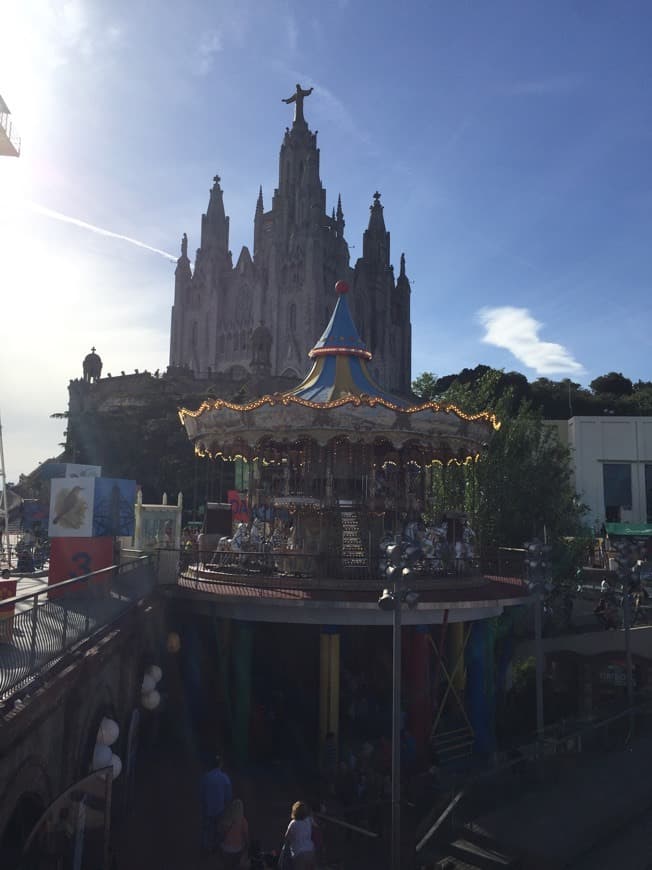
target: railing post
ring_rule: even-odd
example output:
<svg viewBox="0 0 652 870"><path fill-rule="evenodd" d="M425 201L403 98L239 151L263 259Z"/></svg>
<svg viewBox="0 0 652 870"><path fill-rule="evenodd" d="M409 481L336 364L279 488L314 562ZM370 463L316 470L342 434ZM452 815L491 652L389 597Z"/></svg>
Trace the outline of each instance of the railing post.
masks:
<svg viewBox="0 0 652 870"><path fill-rule="evenodd" d="M29 666L31 672L34 668L36 659L36 641L38 621L38 594L36 594L33 600L31 626L31 640Z"/></svg>
<svg viewBox="0 0 652 870"><path fill-rule="evenodd" d="M64 611L63 618L62 641L62 651L64 651L66 647L67 636L68 618L68 608L64 594Z"/></svg>

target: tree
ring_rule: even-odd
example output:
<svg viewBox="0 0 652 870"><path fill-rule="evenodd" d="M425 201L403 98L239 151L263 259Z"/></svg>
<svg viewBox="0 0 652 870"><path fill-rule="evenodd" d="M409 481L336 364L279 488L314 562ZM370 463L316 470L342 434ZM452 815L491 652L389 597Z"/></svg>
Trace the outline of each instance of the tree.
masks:
<svg viewBox="0 0 652 870"><path fill-rule="evenodd" d="M522 546L523 542L536 535L543 537L544 526L551 540L576 533L580 529L583 509L578 502L571 478L570 453L559 441L556 431L545 423L541 415L527 400L516 401L512 388L502 392L502 372L490 370L473 385L456 383L443 394L442 401L451 402L471 414L485 409L494 412L502 424L500 430L493 434L486 453L480 461L469 466L434 469L432 476L436 511L461 510L467 512L483 546Z"/></svg>
<svg viewBox="0 0 652 870"><path fill-rule="evenodd" d="M594 393L599 394L608 394L619 397L632 395L634 388L632 382L629 378L624 377L622 373L612 372L598 377L591 381L590 386Z"/></svg>
<svg viewBox="0 0 652 870"><path fill-rule="evenodd" d="M437 385L438 379L436 374L429 372L424 372L412 382L412 389L413 393L425 402L433 400L437 394Z"/></svg>

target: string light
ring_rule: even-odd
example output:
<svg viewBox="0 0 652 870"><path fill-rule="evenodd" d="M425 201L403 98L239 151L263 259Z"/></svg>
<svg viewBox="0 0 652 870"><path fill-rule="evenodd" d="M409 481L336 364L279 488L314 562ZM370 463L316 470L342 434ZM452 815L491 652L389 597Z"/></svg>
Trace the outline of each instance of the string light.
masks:
<svg viewBox="0 0 652 870"><path fill-rule="evenodd" d="M224 409L240 412L249 412L260 408L265 405L273 407L279 405L287 407L293 404L316 410L328 410L340 408L346 405L372 407L381 406L400 414L416 414L430 410L435 413L453 414L466 422L476 422L480 421L490 423L495 432L502 426L495 414L487 411L471 414L467 414L453 404L444 405L433 401L414 406L402 406L391 402L381 397L372 397L365 394L357 396L351 394L326 402L314 402L289 394L271 394L242 405L236 404L223 399L206 400L194 411L187 408L180 408L178 412L180 423L185 424L185 417L196 419L208 411Z"/></svg>

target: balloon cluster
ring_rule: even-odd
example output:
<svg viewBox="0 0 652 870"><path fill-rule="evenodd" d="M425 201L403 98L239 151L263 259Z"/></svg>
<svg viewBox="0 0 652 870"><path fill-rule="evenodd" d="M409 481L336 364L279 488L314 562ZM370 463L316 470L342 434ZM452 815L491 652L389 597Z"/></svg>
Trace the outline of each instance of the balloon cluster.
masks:
<svg viewBox="0 0 652 870"><path fill-rule="evenodd" d="M141 686L141 703L144 708L151 711L155 710L160 704L161 699L160 694L156 687L162 677L162 669L157 665L151 665L146 669Z"/></svg>
<svg viewBox="0 0 652 870"><path fill-rule="evenodd" d="M122 762L119 756L113 752L111 748L118 738L120 733L120 729L118 723L114 720L105 716L101 721L97 733L96 742L93 753L92 766L93 771L99 770L110 767L112 768L112 779L117 779L121 772L122 768Z"/></svg>

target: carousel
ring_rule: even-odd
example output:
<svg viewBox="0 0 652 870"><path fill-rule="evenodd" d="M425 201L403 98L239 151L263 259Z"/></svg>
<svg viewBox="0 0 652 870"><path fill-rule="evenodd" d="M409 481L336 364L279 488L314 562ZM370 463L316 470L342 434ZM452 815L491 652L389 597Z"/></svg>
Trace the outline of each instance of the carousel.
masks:
<svg viewBox="0 0 652 870"><path fill-rule="evenodd" d="M410 554L410 576L417 593L407 600L404 618L411 665L409 720L422 752L429 741L438 741L438 752L465 752L472 746L488 748L486 736L492 720L490 694L494 641L491 626L506 608L522 603L527 590L483 576L479 571L474 532L464 515L443 514L433 502L432 466L477 463L500 422L489 412L470 415L450 404L418 403L382 390L367 368L372 356L352 320L347 301L348 286L342 280L336 284L337 301L331 319L309 355L313 366L297 388L239 404L220 399L206 400L197 410L180 409L180 419L199 456L238 461L247 471L246 501L250 519L208 546L200 544L198 560L181 573L179 584L190 603L219 601L220 618L235 624L243 637L255 625L277 623L280 628L311 625L320 632L319 699L320 739L339 728L340 634L392 625L393 616L379 600L392 548ZM251 642L228 646L242 673L251 657ZM250 691L245 680L234 696L241 699Z"/></svg>
<svg viewBox="0 0 652 870"><path fill-rule="evenodd" d="M463 516L439 515L431 496L430 471L434 465L475 463L500 423L490 412L468 415L455 406L431 402L417 404L383 390L372 378L367 366L372 357L352 320L347 301L348 285L340 280L336 285L337 303L326 329L309 354L314 364L297 388L237 405L222 399L206 400L197 410L180 409L179 416L198 455L240 461L247 468L250 522L239 524L230 538L221 539L203 561L218 568L243 567L242 553L250 553L256 566L286 574L331 578L376 577L384 545L398 537L419 547L420 557L416 566L419 575L441 577L472 573L476 563L473 532Z"/></svg>

